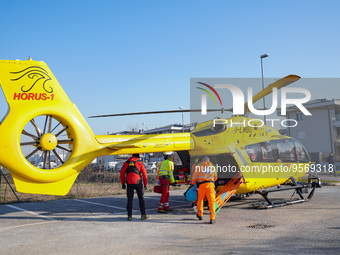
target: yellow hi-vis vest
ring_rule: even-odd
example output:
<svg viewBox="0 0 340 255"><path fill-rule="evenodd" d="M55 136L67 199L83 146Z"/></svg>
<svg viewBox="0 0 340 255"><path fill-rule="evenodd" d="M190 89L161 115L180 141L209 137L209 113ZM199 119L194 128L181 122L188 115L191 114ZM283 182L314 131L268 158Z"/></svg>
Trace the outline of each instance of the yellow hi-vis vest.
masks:
<svg viewBox="0 0 340 255"><path fill-rule="evenodd" d="M166 159L161 163L158 175L158 177L165 176L169 176L169 179L170 183L174 183L175 181L173 174L174 167L174 163L169 159Z"/></svg>

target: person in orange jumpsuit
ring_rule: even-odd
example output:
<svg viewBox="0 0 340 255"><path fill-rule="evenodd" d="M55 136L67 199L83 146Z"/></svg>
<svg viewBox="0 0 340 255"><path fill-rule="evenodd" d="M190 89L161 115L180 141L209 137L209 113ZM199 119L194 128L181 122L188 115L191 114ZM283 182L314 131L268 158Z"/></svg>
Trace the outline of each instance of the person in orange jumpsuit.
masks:
<svg viewBox="0 0 340 255"><path fill-rule="evenodd" d="M198 187L197 210L197 218L202 221L203 211L203 201L206 196L208 200L210 219L210 224L215 224L215 187L214 183L217 179L217 173L215 168L206 155L202 162L196 166L194 174L193 173L192 184L195 185L195 183Z"/></svg>
<svg viewBox="0 0 340 255"><path fill-rule="evenodd" d="M191 168L191 178L195 172L196 166L202 162L199 162L203 159L200 158L196 158ZM192 207L197 214L197 198L196 200L192 202Z"/></svg>

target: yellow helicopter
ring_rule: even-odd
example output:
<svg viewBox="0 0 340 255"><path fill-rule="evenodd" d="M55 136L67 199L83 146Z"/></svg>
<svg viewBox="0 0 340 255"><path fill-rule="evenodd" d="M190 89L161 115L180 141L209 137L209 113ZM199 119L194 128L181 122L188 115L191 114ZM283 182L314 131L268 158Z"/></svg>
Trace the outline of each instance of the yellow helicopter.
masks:
<svg viewBox="0 0 340 255"><path fill-rule="evenodd" d="M80 171L98 156L172 151L176 151L182 159L183 165L176 167L175 174L180 169L188 169L184 172L187 178L194 161L204 155L208 155L217 167L221 166L216 184L217 196L221 201L219 209L233 193L244 194L257 192L264 196L270 207L276 206L267 198L267 193L281 189L266 190L266 188L290 182L300 196L299 201L308 201L314 193L314 189L320 185L317 179L306 185L298 185L295 181L305 175L311 162L307 151L299 142L289 137L280 135L278 131L270 127L260 124L257 120L238 115L228 119L216 119L198 124L191 133L123 135L95 135L77 108L69 99L46 64L42 61L0 60L0 83L8 105L8 111L2 120L0 126L0 165L11 172L17 191L24 193L63 195L67 194ZM265 90L254 96L255 101L270 93L271 88L280 88L289 84L298 78L289 76L272 84ZM252 126L230 126L230 122L238 123L252 119ZM308 198L304 198L301 191L306 187L314 187ZM38 154L42 155L36 160L43 163L37 168L29 159ZM53 165L52 156L60 161L60 165ZM223 167L230 168L223 172Z"/></svg>

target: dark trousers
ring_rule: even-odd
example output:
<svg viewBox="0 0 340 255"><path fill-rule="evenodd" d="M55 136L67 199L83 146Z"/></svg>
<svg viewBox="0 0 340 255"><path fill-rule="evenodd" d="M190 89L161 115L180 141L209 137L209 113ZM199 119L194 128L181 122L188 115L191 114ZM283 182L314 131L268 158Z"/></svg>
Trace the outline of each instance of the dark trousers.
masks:
<svg viewBox="0 0 340 255"><path fill-rule="evenodd" d="M145 215L145 207L144 196L143 185L141 181L139 184L128 184L127 187L127 196L128 200L126 209L127 209L128 216L132 216L133 200L134 195L134 191L135 189L139 200L139 204L141 215Z"/></svg>

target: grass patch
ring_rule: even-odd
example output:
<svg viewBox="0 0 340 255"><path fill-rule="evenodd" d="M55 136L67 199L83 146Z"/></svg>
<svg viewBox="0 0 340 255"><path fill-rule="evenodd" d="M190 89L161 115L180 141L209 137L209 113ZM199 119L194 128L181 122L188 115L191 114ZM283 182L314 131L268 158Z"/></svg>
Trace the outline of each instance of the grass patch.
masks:
<svg viewBox="0 0 340 255"><path fill-rule="evenodd" d="M101 170L89 166L80 172L80 174L67 195L63 196L46 195L21 193L16 191L11 174L7 171L3 171L12 188L14 189L21 202L34 202L56 200L81 198L98 197L118 195L126 194L126 191L122 189L120 182L120 173ZM18 202L10 187L1 175L1 181L0 204L14 203ZM153 188L156 183L156 174L148 174L148 188L146 192L153 192ZM178 187L171 187L172 190L184 188L180 186Z"/></svg>

